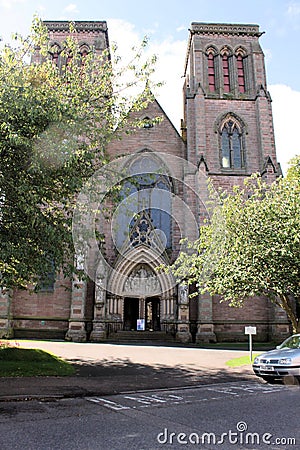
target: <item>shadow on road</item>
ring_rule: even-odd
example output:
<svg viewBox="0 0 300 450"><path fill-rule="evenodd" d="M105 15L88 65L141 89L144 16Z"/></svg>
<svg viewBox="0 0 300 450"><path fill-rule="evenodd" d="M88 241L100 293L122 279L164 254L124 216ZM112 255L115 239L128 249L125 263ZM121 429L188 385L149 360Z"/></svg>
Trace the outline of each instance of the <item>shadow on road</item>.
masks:
<svg viewBox="0 0 300 450"><path fill-rule="evenodd" d="M118 387L118 391L127 390L165 388L194 385L215 383L242 380L257 379L249 368L245 366L238 369L225 369L219 370L202 368L204 369L195 368L188 366L178 365L174 367L170 367L166 365L150 365L133 363L130 359L125 358L112 361L110 360L93 361L89 362L85 360L75 359L69 361L76 366L77 377L90 378L91 383L102 380L106 383L109 382L114 389Z"/></svg>

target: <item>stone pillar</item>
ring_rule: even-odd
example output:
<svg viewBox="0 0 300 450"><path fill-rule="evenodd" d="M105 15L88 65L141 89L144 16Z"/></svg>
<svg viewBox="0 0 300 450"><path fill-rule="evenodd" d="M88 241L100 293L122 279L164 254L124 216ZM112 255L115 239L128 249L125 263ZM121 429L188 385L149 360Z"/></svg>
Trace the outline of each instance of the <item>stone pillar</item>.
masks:
<svg viewBox="0 0 300 450"><path fill-rule="evenodd" d="M105 303L103 302L97 302L95 303L94 312L93 329L90 336L90 340L96 342L105 341L107 338L107 326L105 318Z"/></svg>
<svg viewBox="0 0 300 450"><path fill-rule="evenodd" d="M104 267L101 265L99 265L96 278L95 289L95 299L94 312L93 329L90 336L90 340L96 342L103 341L107 339L107 317L109 312L106 311L107 304L106 287L107 276Z"/></svg>
<svg viewBox="0 0 300 450"><path fill-rule="evenodd" d="M189 325L190 324L189 319L189 306L188 285L178 285L178 316L177 327L176 340L183 343L188 343L192 341L192 336L190 332Z"/></svg>
<svg viewBox="0 0 300 450"><path fill-rule="evenodd" d="M3 288L4 289L0 289L0 338L12 338L13 336L13 331L12 324L10 306L11 308L11 295L10 291Z"/></svg>
<svg viewBox="0 0 300 450"><path fill-rule="evenodd" d="M212 297L208 294L199 295L198 306L198 319L197 326L196 343L209 342L216 342L216 336L214 332L213 316L212 309Z"/></svg>
<svg viewBox="0 0 300 450"><path fill-rule="evenodd" d="M85 327L85 313L86 291L87 287L85 281L80 281L75 277L72 283L72 291L71 310L69 322L69 328L66 334L66 340L77 342L86 342L87 338L87 333Z"/></svg>

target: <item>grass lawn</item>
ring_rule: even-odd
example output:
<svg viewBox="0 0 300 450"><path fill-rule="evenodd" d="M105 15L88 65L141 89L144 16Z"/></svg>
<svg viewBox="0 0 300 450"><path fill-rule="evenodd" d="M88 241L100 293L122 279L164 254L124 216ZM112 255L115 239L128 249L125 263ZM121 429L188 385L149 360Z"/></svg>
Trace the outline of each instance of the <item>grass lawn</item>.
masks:
<svg viewBox="0 0 300 450"><path fill-rule="evenodd" d="M61 359L56 356L39 349L27 349L16 347L0 347L0 377L13 377L36 376L67 376L75 374L75 368L69 363Z"/></svg>
<svg viewBox="0 0 300 450"><path fill-rule="evenodd" d="M250 355L240 357L231 359L226 362L226 365L230 367L236 367L250 364ZM259 355L260 354L253 354L252 357L252 361L253 361L255 357Z"/></svg>

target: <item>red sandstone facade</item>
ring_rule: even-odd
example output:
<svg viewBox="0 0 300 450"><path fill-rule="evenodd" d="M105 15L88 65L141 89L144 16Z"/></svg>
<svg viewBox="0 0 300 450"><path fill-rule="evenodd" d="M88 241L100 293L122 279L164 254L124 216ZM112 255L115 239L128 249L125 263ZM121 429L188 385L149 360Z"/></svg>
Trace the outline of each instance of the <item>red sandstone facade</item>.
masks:
<svg viewBox="0 0 300 450"><path fill-rule="evenodd" d="M257 340L262 341L282 337L289 333L289 324L284 313L266 299L250 299L242 309L231 308L208 295L189 299L186 288L175 280L171 274L157 273L156 266L173 264L181 247L180 238L195 239L203 218L207 216L207 177L211 178L216 188L230 189L254 173L259 173L271 182L282 173L276 157L270 95L267 90L264 56L259 43L260 32L258 25L240 25L193 23L191 27L185 64L184 103L184 118L182 122L182 136L178 133L156 100L140 113L141 119L163 117L160 123L143 127L133 134L111 143L107 150L113 162L126 173L121 182L130 190L120 199L132 213L129 219L125 210L110 205L112 212L110 218L98 217L99 232L105 234L105 249L100 252L96 249L91 257L90 281L66 280L57 275L53 289L33 294L22 292L6 293L0 300L0 335L53 337L79 341L123 338L138 332L141 337L151 333L163 339L174 338L184 342L200 341L245 340L244 327L251 324L257 327ZM83 51L94 47L98 52L108 47L108 34L105 22L79 22L75 25ZM52 57L59 61L59 52L68 30L66 22L46 22L53 45ZM136 185L130 184L130 177L136 178ZM134 199L133 203L128 203L128 198Z"/></svg>

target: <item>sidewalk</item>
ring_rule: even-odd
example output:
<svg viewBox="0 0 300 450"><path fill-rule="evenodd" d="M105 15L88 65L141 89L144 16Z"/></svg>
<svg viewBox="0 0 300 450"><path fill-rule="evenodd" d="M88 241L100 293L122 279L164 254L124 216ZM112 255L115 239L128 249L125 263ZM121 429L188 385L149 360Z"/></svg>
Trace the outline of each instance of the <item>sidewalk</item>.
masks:
<svg viewBox="0 0 300 450"><path fill-rule="evenodd" d="M257 379L253 374L250 364L236 368L230 368L224 364L230 359L246 355L246 351L221 350L162 346L114 344L78 343L47 341L19 341L21 346L27 348L39 348L57 355L75 364L76 368L76 375L71 377L36 377L0 378L0 401L40 399L39 400L86 396L101 396L132 391L192 386L228 381Z"/></svg>

